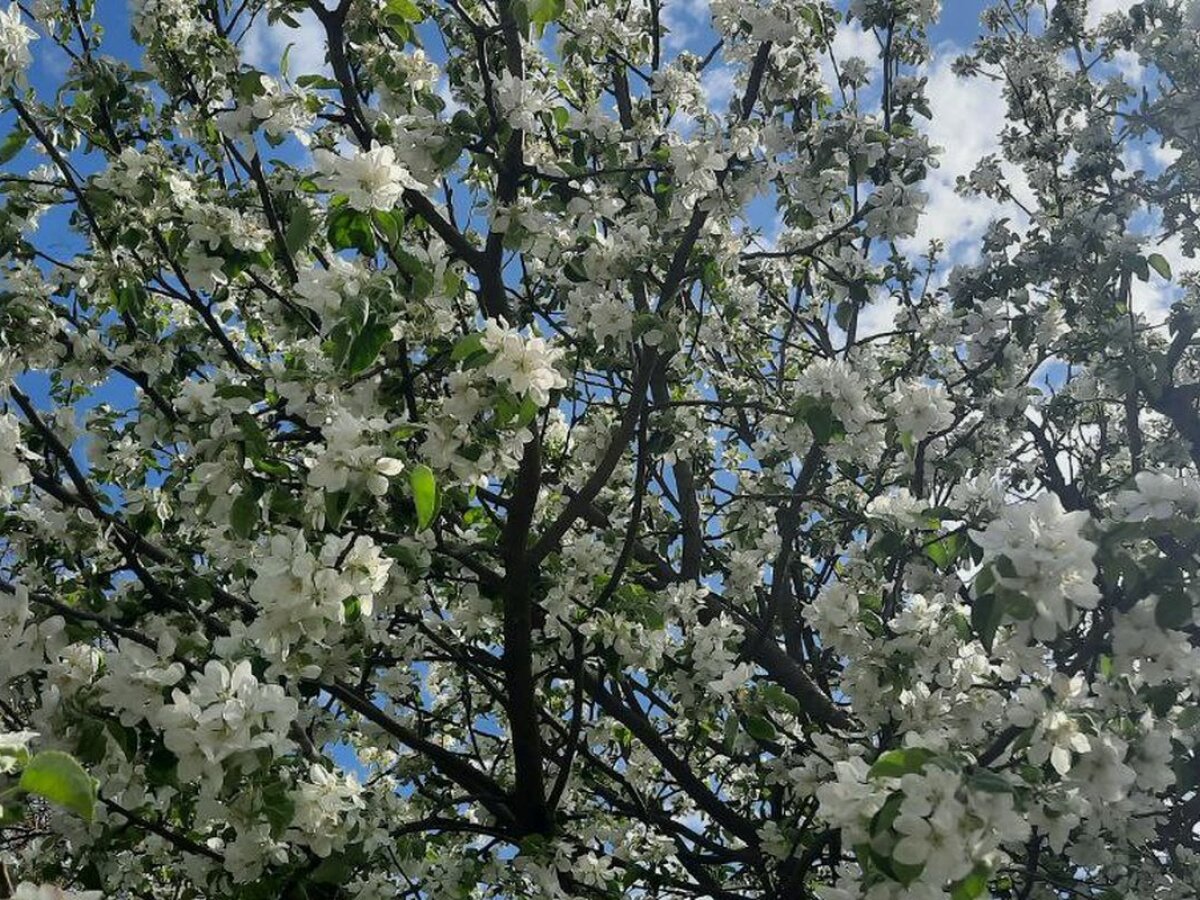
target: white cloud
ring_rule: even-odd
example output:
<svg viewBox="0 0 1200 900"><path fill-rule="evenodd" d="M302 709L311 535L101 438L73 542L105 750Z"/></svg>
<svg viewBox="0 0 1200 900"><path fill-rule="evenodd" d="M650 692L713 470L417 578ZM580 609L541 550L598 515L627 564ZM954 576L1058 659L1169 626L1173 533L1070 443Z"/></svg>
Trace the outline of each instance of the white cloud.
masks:
<svg viewBox="0 0 1200 900"><path fill-rule="evenodd" d="M928 79L927 94L933 116L925 128L931 144L941 148L937 168L932 170L923 186L929 197L917 236L905 243L908 250L922 253L932 238L944 242L951 261L959 261L974 254L978 241L990 221L1005 215L1020 225L1025 217L1016 204L999 202L981 197L962 197L955 190L956 178L968 175L983 156L999 153L999 134L1005 120L1006 105L999 86L987 78L961 78L952 71L952 62L962 52L956 45L944 44L939 46L926 72ZM1004 172L1019 199L1027 198L1028 190L1020 172L1005 165Z"/></svg>
<svg viewBox="0 0 1200 900"><path fill-rule="evenodd" d="M1094 27L1100 23L1104 17L1112 13L1127 11L1140 0L1090 0L1086 22L1089 27Z"/></svg>
<svg viewBox="0 0 1200 900"><path fill-rule="evenodd" d="M246 34L242 47L244 61L265 72L273 74L278 73L280 61L287 47L291 45L288 64L289 77L294 78L306 74L330 74L326 58L326 36L323 26L309 10L294 16L300 27L293 28L281 22L267 24L265 17L259 17Z"/></svg>
<svg viewBox="0 0 1200 900"><path fill-rule="evenodd" d="M704 52L704 50L694 45L700 37L710 32L711 11L708 0L670 0L661 7L661 21L668 31L663 42L666 49L677 52L686 49L696 52Z"/></svg>
<svg viewBox="0 0 1200 900"><path fill-rule="evenodd" d="M874 34L863 29L860 22L856 19L849 22L840 22L832 45L835 56L840 60L850 56L858 56L878 67L880 52L878 40Z"/></svg>
<svg viewBox="0 0 1200 900"><path fill-rule="evenodd" d="M896 316L900 309L900 305L897 299L888 292L880 290L873 299L860 310L859 314L856 337L859 341L869 336L879 335L894 330Z"/></svg>
<svg viewBox="0 0 1200 900"><path fill-rule="evenodd" d="M838 81L834 67L834 60L840 70L843 63L851 57L859 57L865 61L870 78L875 79L881 72L879 43L874 34L863 29L858 20L844 21L838 21L836 33L829 52L820 52L818 60L823 81L833 95L837 97Z"/></svg>
<svg viewBox="0 0 1200 900"><path fill-rule="evenodd" d="M721 116L727 111L736 86L736 73L733 67L726 65L721 65L707 68L701 77L701 84L709 110Z"/></svg>

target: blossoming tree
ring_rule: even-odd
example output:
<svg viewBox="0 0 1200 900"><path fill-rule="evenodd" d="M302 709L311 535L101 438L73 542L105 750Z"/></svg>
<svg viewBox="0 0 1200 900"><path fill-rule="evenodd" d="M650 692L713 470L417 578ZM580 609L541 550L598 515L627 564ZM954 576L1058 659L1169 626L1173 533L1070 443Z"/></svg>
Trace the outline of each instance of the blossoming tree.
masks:
<svg viewBox="0 0 1200 900"><path fill-rule="evenodd" d="M957 78L995 81L1008 111L999 146L958 187L1002 210L964 263L913 243L938 150L928 139L927 32L937 0L712 0L712 50L680 52L670 0L134 0L136 55L110 54L96 0L37 0L0 12L0 86L4 93L0 227L0 694L4 897L420 898L1195 898L1200 880L1200 628L1196 619L1200 512L1200 280L1171 268L1159 245L1200 248L1200 8L1177 0L1144 0L1097 21L1083 0L1006 0L984 14L984 36L956 65ZM246 36L264 26L320 28L326 65L258 70L245 61ZM26 82L33 51L67 59L57 92ZM845 55L835 38L847 26L870 39L871 59ZM1166 317L1144 315L1135 299L1150 286L1174 303ZM727 105L704 91L718 68L735 86Z"/></svg>

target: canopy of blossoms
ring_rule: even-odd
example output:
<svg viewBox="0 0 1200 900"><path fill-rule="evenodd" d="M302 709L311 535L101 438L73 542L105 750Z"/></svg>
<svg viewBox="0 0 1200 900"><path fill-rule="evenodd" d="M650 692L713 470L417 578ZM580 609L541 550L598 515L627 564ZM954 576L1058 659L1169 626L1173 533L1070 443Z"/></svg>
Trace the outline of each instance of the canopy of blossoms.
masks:
<svg viewBox="0 0 1200 900"><path fill-rule="evenodd" d="M955 182L938 171L950 135L980 128L970 107L938 120L929 35L938 0L711 0L710 45L683 48L679 0L132 0L133 53L103 27L116 0L35 0L0 9L0 860L0 895L27 900L70 898L660 898L872 900L1189 900L1200 890L1200 266L1200 2L1002 0L983 13L981 36L935 84L992 89L1004 112L995 148ZM922 231L954 187L986 222L956 253ZM264 62L246 49L263 33L318 36L319 54Z"/></svg>

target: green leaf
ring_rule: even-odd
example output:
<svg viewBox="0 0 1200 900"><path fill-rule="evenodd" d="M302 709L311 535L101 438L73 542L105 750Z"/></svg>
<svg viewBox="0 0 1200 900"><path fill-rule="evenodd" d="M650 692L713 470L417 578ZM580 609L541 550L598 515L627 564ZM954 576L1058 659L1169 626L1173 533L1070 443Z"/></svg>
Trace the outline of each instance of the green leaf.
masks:
<svg viewBox="0 0 1200 900"><path fill-rule="evenodd" d="M836 420L829 404L823 403L816 403L809 406L807 410L803 412L803 417L813 435L814 440L819 444L826 444L833 436L835 432Z"/></svg>
<svg viewBox="0 0 1200 900"><path fill-rule="evenodd" d="M834 319L837 325L844 331L848 331L851 320L856 310L854 304L849 301L842 301L836 306Z"/></svg>
<svg viewBox="0 0 1200 900"><path fill-rule="evenodd" d="M971 774L968 779L968 786L975 790L988 793L1012 793L1013 787L1007 779L1000 775L989 770L980 770Z"/></svg>
<svg viewBox="0 0 1200 900"><path fill-rule="evenodd" d="M337 528L341 526L349 512L357 503L359 499L359 493L353 490L327 492L324 498L325 502L326 522L328 527Z"/></svg>
<svg viewBox="0 0 1200 900"><path fill-rule="evenodd" d="M22 790L41 797L90 821L93 815L96 798L95 784L80 764L70 755L61 751L49 750L36 754L22 772L19 785Z"/></svg>
<svg viewBox="0 0 1200 900"><path fill-rule="evenodd" d="M391 328L373 320L362 328L351 345L349 355L346 362L346 367L350 374L355 374L364 371L372 365L384 348L392 340L392 333Z"/></svg>
<svg viewBox="0 0 1200 900"><path fill-rule="evenodd" d="M263 83L263 73L255 70L238 73L236 80L235 95L244 102L251 102L255 98L264 94L265 90Z"/></svg>
<svg viewBox="0 0 1200 900"><path fill-rule="evenodd" d="M267 455L269 448L267 437L254 416L249 413L240 413L234 416L234 420L238 425L242 433L246 455L252 460L259 460Z"/></svg>
<svg viewBox="0 0 1200 900"><path fill-rule="evenodd" d="M299 202L295 204L284 235L284 242L287 250L293 255L305 247L315 232L317 223L311 212L304 203Z"/></svg>
<svg viewBox="0 0 1200 900"><path fill-rule="evenodd" d="M891 862L892 871L896 880L906 887L910 885L920 877L925 868L924 864L913 865L901 863L893 858Z"/></svg>
<svg viewBox="0 0 1200 900"><path fill-rule="evenodd" d="M1179 688L1170 684L1164 684L1145 689L1142 693L1155 715L1161 718L1167 716L1179 697Z"/></svg>
<svg viewBox="0 0 1200 900"><path fill-rule="evenodd" d="M531 396L526 396L519 406L515 422L516 427L522 428L533 422L537 415L539 408Z"/></svg>
<svg viewBox="0 0 1200 900"><path fill-rule="evenodd" d="M19 125L0 143L0 164L6 163L12 160L26 145L30 136L29 132Z"/></svg>
<svg viewBox="0 0 1200 900"><path fill-rule="evenodd" d="M377 247L375 234L370 216L347 205L336 208L329 215L327 226L327 234L330 245L336 250L355 249L368 256L374 256Z"/></svg>
<svg viewBox="0 0 1200 900"><path fill-rule="evenodd" d="M296 83L299 87L335 90L340 88L340 83L334 79L318 74L308 74L297 77Z"/></svg>
<svg viewBox="0 0 1200 900"><path fill-rule="evenodd" d="M563 12L565 8L565 0L529 0L529 12L530 20L537 28L539 35L543 31L546 25L556 20Z"/></svg>
<svg viewBox="0 0 1200 900"><path fill-rule="evenodd" d="M286 464L281 462L260 458L252 460L253 465L256 470L268 475L279 478L288 477L291 473L291 468Z"/></svg>
<svg viewBox="0 0 1200 900"><path fill-rule="evenodd" d="M0 808L0 827L21 824L26 818L26 811L22 803L7 799Z"/></svg>
<svg viewBox="0 0 1200 900"><path fill-rule="evenodd" d="M870 832L873 837L892 830L892 826L901 811L904 799L903 793L897 791L890 794L884 804L872 819L870 826Z"/></svg>
<svg viewBox="0 0 1200 900"><path fill-rule="evenodd" d="M248 540L254 533L259 523L260 517L258 497L253 490L243 490L234 500L230 509L230 525L236 536Z"/></svg>
<svg viewBox="0 0 1200 900"><path fill-rule="evenodd" d="M966 546L966 536L959 531L945 536L925 547L925 552L939 569L948 570L957 560Z"/></svg>
<svg viewBox="0 0 1200 900"><path fill-rule="evenodd" d="M413 494L417 512L417 524L418 530L425 530L430 526L437 514L439 502L438 485L433 471L426 465L418 465L410 470L409 479Z"/></svg>
<svg viewBox="0 0 1200 900"><path fill-rule="evenodd" d="M801 711L801 703L778 684L766 684L760 689L763 696L772 707L782 710L792 715L799 715Z"/></svg>
<svg viewBox="0 0 1200 900"><path fill-rule="evenodd" d="M1003 605L995 593L988 593L975 599L971 607L971 622L974 629L985 649L990 653L993 646L995 635L1002 620L1004 612Z"/></svg>
<svg viewBox="0 0 1200 900"><path fill-rule="evenodd" d="M443 170L448 169L456 163L462 153L464 145L462 141L454 137L450 137L430 155L439 169Z"/></svg>
<svg viewBox="0 0 1200 900"><path fill-rule="evenodd" d="M399 244L401 236L403 221L403 213L379 210L373 210L371 216L376 228L386 241L393 245ZM397 249L397 253L402 252Z"/></svg>
<svg viewBox="0 0 1200 900"><path fill-rule="evenodd" d="M147 782L152 786L175 785L177 778L177 770L178 760L172 752L159 742L155 742L150 748L145 766Z"/></svg>
<svg viewBox="0 0 1200 900"><path fill-rule="evenodd" d="M987 892L989 870L985 867L977 866L967 877L951 885L951 900L976 900Z"/></svg>
<svg viewBox="0 0 1200 900"><path fill-rule="evenodd" d="M919 878L924 869L924 865L912 865L901 863L890 857L884 855L870 846L867 851L872 864L889 878L902 884L906 887Z"/></svg>
<svg viewBox="0 0 1200 900"><path fill-rule="evenodd" d="M391 329L372 317L364 326L349 331L350 336L340 348L339 365L349 374L354 375L366 370L375 362L383 348L391 340Z"/></svg>
<svg viewBox="0 0 1200 900"><path fill-rule="evenodd" d="M764 717L751 715L746 718L745 725L746 731L753 737L758 740L767 741L774 740L777 736L777 731L772 723Z"/></svg>
<svg viewBox="0 0 1200 900"><path fill-rule="evenodd" d="M103 761L108 745L107 737L108 733L102 721L92 718L84 721L80 727L76 747L81 759L90 765L96 765Z"/></svg>
<svg viewBox="0 0 1200 900"><path fill-rule="evenodd" d="M732 753L736 746L737 737L739 733L739 723L736 715L730 715L725 718L723 729L723 747L726 753Z"/></svg>
<svg viewBox="0 0 1200 900"><path fill-rule="evenodd" d="M907 774L919 772L925 764L936 755L933 751L923 748L916 747L888 751L881 755L871 767L868 773L869 777L900 777Z"/></svg>
<svg viewBox="0 0 1200 900"><path fill-rule="evenodd" d="M473 333L462 338L456 343L451 352L451 359L456 362L467 362L480 355L486 355L483 345L483 333Z"/></svg>
<svg viewBox="0 0 1200 900"><path fill-rule="evenodd" d="M317 884L341 885L350 879L354 864L344 855L331 855L323 860L308 876L311 881Z"/></svg>
<svg viewBox="0 0 1200 900"><path fill-rule="evenodd" d="M420 10L412 0L387 0L386 7L387 12L396 14L406 21L414 23L421 22L424 17Z"/></svg>
<svg viewBox="0 0 1200 900"><path fill-rule="evenodd" d="M219 386L215 390L215 395L222 399L232 399L237 398L246 399L252 402L256 402L262 399L261 393L249 385L229 384L224 384Z"/></svg>
<svg viewBox="0 0 1200 900"><path fill-rule="evenodd" d="M1172 279L1172 272L1169 264L1165 257L1158 253L1152 253L1147 256L1146 260L1150 267L1154 269L1162 278L1168 281Z"/></svg>
<svg viewBox="0 0 1200 900"><path fill-rule="evenodd" d="M279 782L273 782L265 787L262 792L262 810L269 825L272 836L277 838L282 835L293 820L295 809L295 805L287 786Z"/></svg>

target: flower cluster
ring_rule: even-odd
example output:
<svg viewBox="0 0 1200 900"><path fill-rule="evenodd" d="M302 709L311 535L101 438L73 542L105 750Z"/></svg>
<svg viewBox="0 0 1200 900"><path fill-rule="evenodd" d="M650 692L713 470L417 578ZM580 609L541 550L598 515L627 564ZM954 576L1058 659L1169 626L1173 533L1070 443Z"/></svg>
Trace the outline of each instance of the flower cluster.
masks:
<svg viewBox="0 0 1200 900"><path fill-rule="evenodd" d="M383 430L384 423L365 421L346 409L336 409L320 429L326 443L319 454L304 461L308 469L307 482L310 487L325 492L343 491L350 487L361 487L378 497L388 491L388 479L399 474L403 468L402 461L382 454L379 446L362 440L365 433Z"/></svg>
<svg viewBox="0 0 1200 900"><path fill-rule="evenodd" d="M7 91L24 82L26 72L33 60L28 46L38 35L22 21L22 11L16 2L10 4L6 10L0 12L0 90Z"/></svg>
<svg viewBox="0 0 1200 900"><path fill-rule="evenodd" d="M13 490L31 481L31 474L20 439L20 431L17 419L11 415L0 415L0 505L12 502Z"/></svg>
<svg viewBox="0 0 1200 900"><path fill-rule="evenodd" d="M1095 581L1097 570L1093 560L1097 547L1082 534L1090 521L1087 511L1067 512L1055 494L1044 493L1035 500L1006 507L1001 516L982 531L973 531L970 536L984 551L984 561L993 567L997 584L1017 592L1030 600L1036 610L1031 624L1033 636L1039 640L1051 640L1061 631L1071 628L1078 620L1078 611L1094 608L1101 597Z"/></svg>
<svg viewBox="0 0 1200 900"><path fill-rule="evenodd" d="M327 188L333 193L345 196L351 208L365 212L374 210L389 211L396 206L405 190L423 190L424 186L411 175L409 171L397 158L396 150L391 146L376 144L366 150L352 149L347 157L322 148L314 151L313 158Z"/></svg>
<svg viewBox="0 0 1200 900"><path fill-rule="evenodd" d="M255 575L248 594L259 607L260 612L249 633L271 659L286 660L293 645L303 638L319 643L325 641L334 626L346 623L352 601L355 615L371 616L376 597L385 586L392 563L367 536L341 538L329 534L318 552L311 551L302 533L290 534L276 533L252 560Z"/></svg>
<svg viewBox="0 0 1200 900"><path fill-rule="evenodd" d="M163 707L157 717L165 744L179 759L179 777L184 780L199 779L219 781L233 762L231 758L265 749L278 756L288 753L294 746L288 734L298 712L297 702L286 694L281 686L260 683L253 673L250 660L242 660L231 667L212 659L200 674L193 677L187 690L176 688L172 691L172 702ZM250 756L245 764L252 771L256 764Z"/></svg>
<svg viewBox="0 0 1200 900"><path fill-rule="evenodd" d="M495 320L488 320L482 339L482 347L493 356L485 370L488 376L517 395L530 397L537 406L544 407L549 403L551 391L565 387L567 382L555 366L564 355L561 349L549 345L545 339L535 336L527 337Z"/></svg>
<svg viewBox="0 0 1200 900"><path fill-rule="evenodd" d="M357 811L363 809L362 788L352 775L340 775L314 763L309 770L309 778L299 784L292 794L295 810L291 825L301 840L305 841L317 856L324 858L342 847L358 823Z"/></svg>

